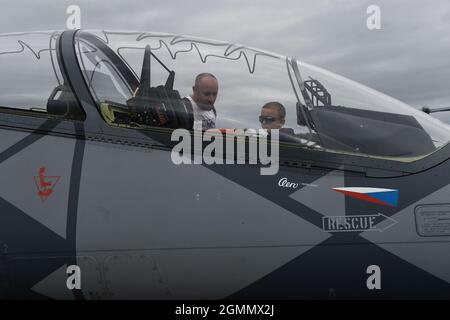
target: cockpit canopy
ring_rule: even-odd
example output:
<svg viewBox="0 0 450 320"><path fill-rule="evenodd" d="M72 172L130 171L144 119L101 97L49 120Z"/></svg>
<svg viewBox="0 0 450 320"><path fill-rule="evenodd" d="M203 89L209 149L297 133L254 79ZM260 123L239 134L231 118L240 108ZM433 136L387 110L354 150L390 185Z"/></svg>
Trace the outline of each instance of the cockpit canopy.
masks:
<svg viewBox="0 0 450 320"><path fill-rule="evenodd" d="M355 82L303 62L266 51L226 42L171 34L157 33L94 31L78 31L74 39L74 48L82 74L104 121L111 126L135 130L151 130L156 127L171 129L181 128L192 129L196 113L185 98L192 95L196 76L201 73L212 73L219 82L218 96L214 104L216 114L215 129L250 129L263 134L268 131L259 131L268 121L280 120L280 142L317 151L350 154L401 161L414 161L433 152L449 142L450 131L447 125L408 105ZM57 45L61 32L38 32L31 33L0 35L0 112L50 117L54 116L83 121L86 116L74 93L67 82L65 71L60 65L61 56ZM275 102L282 106L272 117L262 117L263 107L269 102Z"/></svg>

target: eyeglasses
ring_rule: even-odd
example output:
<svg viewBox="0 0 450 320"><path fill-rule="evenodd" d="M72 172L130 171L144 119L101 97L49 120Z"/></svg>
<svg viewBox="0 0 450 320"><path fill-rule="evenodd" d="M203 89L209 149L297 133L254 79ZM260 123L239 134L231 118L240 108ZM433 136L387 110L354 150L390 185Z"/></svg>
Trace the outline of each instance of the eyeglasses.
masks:
<svg viewBox="0 0 450 320"><path fill-rule="evenodd" d="M278 120L279 119L271 116L259 116L259 119L260 123L265 124L269 124L274 122Z"/></svg>

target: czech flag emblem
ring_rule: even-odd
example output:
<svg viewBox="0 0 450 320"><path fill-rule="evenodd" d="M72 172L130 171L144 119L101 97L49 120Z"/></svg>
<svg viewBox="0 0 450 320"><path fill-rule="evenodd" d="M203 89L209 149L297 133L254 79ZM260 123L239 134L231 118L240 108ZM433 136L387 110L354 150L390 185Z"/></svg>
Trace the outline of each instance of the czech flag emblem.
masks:
<svg viewBox="0 0 450 320"><path fill-rule="evenodd" d="M398 199L399 191L395 189L372 188L368 187L344 187L342 188L332 188L336 191L344 194L347 196L370 202L378 204L383 205L394 207L398 206Z"/></svg>

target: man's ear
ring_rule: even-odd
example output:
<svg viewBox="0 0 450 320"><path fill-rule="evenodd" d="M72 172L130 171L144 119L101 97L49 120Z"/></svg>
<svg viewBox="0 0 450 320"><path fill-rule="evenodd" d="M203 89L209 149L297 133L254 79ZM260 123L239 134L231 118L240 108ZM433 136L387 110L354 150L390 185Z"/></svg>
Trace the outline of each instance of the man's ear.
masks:
<svg viewBox="0 0 450 320"><path fill-rule="evenodd" d="M283 126L285 123L285 118L282 118L280 121L282 124Z"/></svg>

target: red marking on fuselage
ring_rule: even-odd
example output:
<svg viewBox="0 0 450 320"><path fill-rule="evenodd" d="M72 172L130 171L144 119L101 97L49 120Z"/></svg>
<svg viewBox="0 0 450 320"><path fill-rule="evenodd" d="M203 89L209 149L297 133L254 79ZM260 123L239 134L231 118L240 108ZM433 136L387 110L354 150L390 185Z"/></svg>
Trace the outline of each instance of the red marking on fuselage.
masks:
<svg viewBox="0 0 450 320"><path fill-rule="evenodd" d="M44 166L43 166L39 168L39 176L35 176L34 178L38 191L38 195L41 199L42 203L43 202L53 193L53 190L60 178L60 176L45 176L46 167Z"/></svg>

